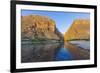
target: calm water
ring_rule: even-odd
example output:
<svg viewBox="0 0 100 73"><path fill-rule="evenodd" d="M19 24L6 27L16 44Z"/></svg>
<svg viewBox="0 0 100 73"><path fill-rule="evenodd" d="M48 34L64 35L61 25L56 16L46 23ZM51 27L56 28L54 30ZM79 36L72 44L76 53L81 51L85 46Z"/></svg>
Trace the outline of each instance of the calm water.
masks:
<svg viewBox="0 0 100 73"><path fill-rule="evenodd" d="M50 61L63 61L67 60L65 61L70 60L76 60L85 59L89 59L89 51L80 49L78 48L73 48L73 46L69 44L56 43L52 43L51 45L51 43L39 44L40 43L34 44L24 44L26 43L22 44L21 51L21 61L22 63L29 62L43 62L47 61L45 62Z"/></svg>
<svg viewBox="0 0 100 73"><path fill-rule="evenodd" d="M55 60L59 61L68 60L72 60L73 58L72 54L71 54L67 48L61 47L57 52L55 55Z"/></svg>

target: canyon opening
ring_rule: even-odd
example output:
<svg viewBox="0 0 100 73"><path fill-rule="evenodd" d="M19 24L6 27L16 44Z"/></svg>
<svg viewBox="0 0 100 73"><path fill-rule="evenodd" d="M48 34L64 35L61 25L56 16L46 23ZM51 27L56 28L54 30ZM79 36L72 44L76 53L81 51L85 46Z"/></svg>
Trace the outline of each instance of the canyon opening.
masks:
<svg viewBox="0 0 100 73"><path fill-rule="evenodd" d="M80 60L85 60L90 59L90 15L89 13L81 12L71 12L49 11L31 10L21 10L21 61L22 63L35 62L39 62L56 61L63 61Z"/></svg>

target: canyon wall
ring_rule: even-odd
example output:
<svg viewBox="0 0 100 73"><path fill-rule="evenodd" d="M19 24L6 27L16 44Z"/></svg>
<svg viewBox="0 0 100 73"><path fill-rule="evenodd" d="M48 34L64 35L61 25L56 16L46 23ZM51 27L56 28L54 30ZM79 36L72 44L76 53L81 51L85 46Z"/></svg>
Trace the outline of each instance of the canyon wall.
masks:
<svg viewBox="0 0 100 73"><path fill-rule="evenodd" d="M90 38L90 20L88 19L78 19L74 20L74 21L71 26L68 30L69 31L66 31L64 35L64 39L65 41L72 40L80 40L84 39L89 40Z"/></svg>
<svg viewBox="0 0 100 73"><path fill-rule="evenodd" d="M29 39L33 38L32 39L38 38L45 39L51 39L58 40L63 39L62 35L58 30L56 27L56 25L55 21L49 18L49 17L37 15L30 15L26 16L21 16L21 35L22 39L27 38L31 38Z"/></svg>

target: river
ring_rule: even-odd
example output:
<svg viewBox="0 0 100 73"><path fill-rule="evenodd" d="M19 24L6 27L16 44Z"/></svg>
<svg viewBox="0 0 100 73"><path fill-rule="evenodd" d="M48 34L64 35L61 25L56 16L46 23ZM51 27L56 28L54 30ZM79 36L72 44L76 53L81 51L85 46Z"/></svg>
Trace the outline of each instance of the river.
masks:
<svg viewBox="0 0 100 73"><path fill-rule="evenodd" d="M40 62L55 61L62 61L77 60L86 60L90 58L90 52L89 50L78 47L77 46L67 42L63 43L59 42L57 44L57 42L55 43L34 43L36 44L29 43L29 44L27 43L21 44L21 61L22 63L33 62Z"/></svg>

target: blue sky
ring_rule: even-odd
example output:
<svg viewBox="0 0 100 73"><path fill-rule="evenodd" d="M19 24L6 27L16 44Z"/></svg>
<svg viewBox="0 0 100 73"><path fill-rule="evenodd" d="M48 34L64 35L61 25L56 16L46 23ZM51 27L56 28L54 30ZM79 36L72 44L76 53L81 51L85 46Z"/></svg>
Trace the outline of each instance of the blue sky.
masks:
<svg viewBox="0 0 100 73"><path fill-rule="evenodd" d="M60 12L50 11L46 11L32 10L22 10L21 13L22 16L33 15L37 15L46 16L52 19L56 22L56 26L61 33L64 34L68 29L71 25L75 19L89 19L90 17L90 13L84 13L80 12L82 13L76 12Z"/></svg>

